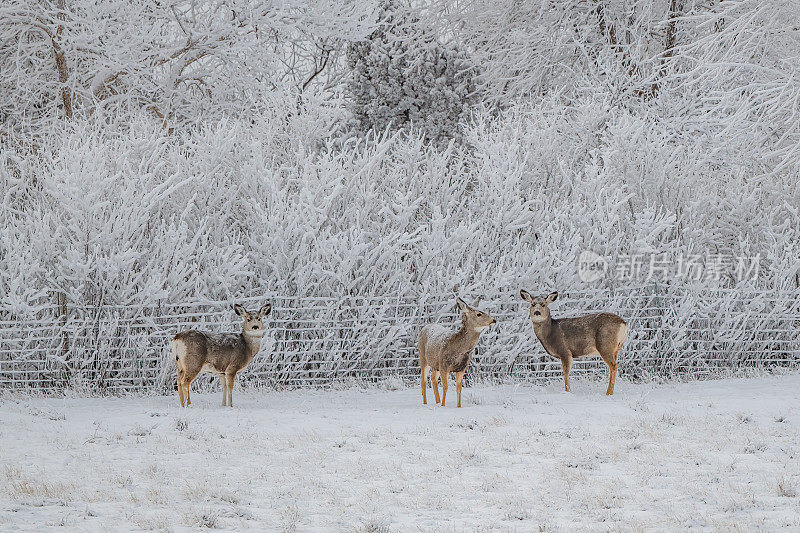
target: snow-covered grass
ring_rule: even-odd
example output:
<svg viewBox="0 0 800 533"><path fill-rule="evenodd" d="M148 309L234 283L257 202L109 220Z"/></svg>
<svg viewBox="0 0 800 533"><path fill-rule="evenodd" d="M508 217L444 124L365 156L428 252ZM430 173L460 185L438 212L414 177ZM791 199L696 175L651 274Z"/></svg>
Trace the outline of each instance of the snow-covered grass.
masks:
<svg viewBox="0 0 800 533"><path fill-rule="evenodd" d="M572 393L561 392L557 383L546 386L482 386L464 390L463 409L455 408L455 387L451 387L448 407L422 406L418 388L327 391L235 392L233 409L220 408L221 394L195 394L191 409L179 409L177 397L49 399L7 395L0 400L0 528L38 529L60 525L83 530L233 528L384 531L504 529L531 530L622 530L702 528L732 530L800 528L800 375L658 385L618 381L616 397L607 398L600 381L574 380Z"/></svg>

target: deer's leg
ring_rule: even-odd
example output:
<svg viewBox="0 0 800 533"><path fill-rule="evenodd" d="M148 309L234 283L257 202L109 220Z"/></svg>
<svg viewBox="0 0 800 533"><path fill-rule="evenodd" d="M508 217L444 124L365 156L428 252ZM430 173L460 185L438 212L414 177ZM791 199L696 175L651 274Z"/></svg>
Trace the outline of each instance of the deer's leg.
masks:
<svg viewBox="0 0 800 533"><path fill-rule="evenodd" d="M436 404L440 404L440 395L439 395L437 379L438 374L437 370L432 368L431 371L431 381L434 392Z"/></svg>
<svg viewBox="0 0 800 533"><path fill-rule="evenodd" d="M191 370L184 370L184 377L183 381L184 387L184 394L187 406L191 405L190 392L190 386L192 382L197 376L199 374L199 370L195 371Z"/></svg>
<svg viewBox="0 0 800 533"><path fill-rule="evenodd" d="M220 373L222 374L219 374L221 386L222 386L222 394L223 392L222 401L222 405L223 407L227 405L227 394L228 396L227 382L225 374Z"/></svg>
<svg viewBox="0 0 800 533"><path fill-rule="evenodd" d="M421 386L423 401L423 405L427 404L426 395L426 372L428 367L424 366L421 370Z"/></svg>
<svg viewBox="0 0 800 533"><path fill-rule="evenodd" d="M457 407L460 408L461 406L461 398L462 382L465 372L466 371L464 371L456 373L457 387L457 399L458 397Z"/></svg>
<svg viewBox="0 0 800 533"><path fill-rule="evenodd" d="M617 364L615 361L611 367L610 365L610 372L609 385L606 394L609 395L613 395L614 392L615 380L618 368Z"/></svg>
<svg viewBox="0 0 800 533"><path fill-rule="evenodd" d="M445 404L446 393L448 389L448 380L449 372L441 371L442 387L442 398L441 405L444 406Z"/></svg>
<svg viewBox="0 0 800 533"><path fill-rule="evenodd" d="M572 364L572 356L568 356L561 359L565 390L566 392L570 392L569 381L569 374Z"/></svg>
<svg viewBox="0 0 800 533"><path fill-rule="evenodd" d="M226 373L227 382L228 402L228 407L233 407L232 400L232 391L235 378L236 374L234 373Z"/></svg>
<svg viewBox="0 0 800 533"><path fill-rule="evenodd" d="M609 367L610 374L609 379L609 383L606 394L609 395L613 395L616 377L618 369L617 356L621 348L621 346L614 349L613 354L608 357L604 356L603 355L603 359Z"/></svg>
<svg viewBox="0 0 800 533"><path fill-rule="evenodd" d="M185 380L184 379L185 387L185 394L187 405L191 405L190 392L190 387L191 383L194 379L197 376L189 377L188 374Z"/></svg>
<svg viewBox="0 0 800 533"><path fill-rule="evenodd" d="M185 407L184 387L183 383L184 377L184 372L179 369L178 372L177 382L177 386L181 407Z"/></svg>

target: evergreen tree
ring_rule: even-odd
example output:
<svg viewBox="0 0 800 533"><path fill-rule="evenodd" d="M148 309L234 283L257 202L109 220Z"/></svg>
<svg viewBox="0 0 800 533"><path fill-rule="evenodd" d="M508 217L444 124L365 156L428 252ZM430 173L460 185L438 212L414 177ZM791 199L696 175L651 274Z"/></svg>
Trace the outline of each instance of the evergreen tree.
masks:
<svg viewBox="0 0 800 533"><path fill-rule="evenodd" d="M365 40L349 44L347 51L347 60L351 73L347 86L351 101L351 109L361 131L395 129L412 126L424 132L429 141L440 145L459 137L459 122L475 99L475 78L473 69L465 53L452 44L442 43L420 27L419 20L407 10L393 2L386 2L382 7L382 25Z"/></svg>

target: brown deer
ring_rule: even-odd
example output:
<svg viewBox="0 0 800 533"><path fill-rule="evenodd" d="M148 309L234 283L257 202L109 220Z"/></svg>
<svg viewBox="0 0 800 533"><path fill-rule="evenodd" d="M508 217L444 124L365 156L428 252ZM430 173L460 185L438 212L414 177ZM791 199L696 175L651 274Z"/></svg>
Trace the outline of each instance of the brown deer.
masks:
<svg viewBox="0 0 800 533"><path fill-rule="evenodd" d="M597 313L573 318L553 319L548 305L557 299L558 293L554 292L545 297L534 297L525 290L520 290L521 298L530 303L530 314L535 334L548 354L561 360L564 379L565 391L569 392L569 374L573 359L599 354L611 371L606 395L613 395L617 368L617 357L626 339L628 330L626 322L620 317L611 313Z"/></svg>
<svg viewBox="0 0 800 533"><path fill-rule="evenodd" d="M441 406L445 405L446 393L448 389L448 377L450 372L454 372L456 376L457 394L458 399L457 407L461 408L461 400L462 380L481 332L496 322L489 314L471 307L458 297L456 302L462 313L462 325L458 332L437 324L430 324L424 327L420 334L418 343L421 371L421 384L423 404L427 404L426 393L427 369L431 369L431 381L435 395L436 403L440 402L437 383L437 374L441 375L442 387Z"/></svg>
<svg viewBox="0 0 800 533"><path fill-rule="evenodd" d="M178 333L171 342L173 353L178 371L177 383L180 402L182 407L191 405L189 386L199 373L204 372L219 374L223 390L222 406L232 406L232 390L236 375L250 363L259 350L264 332L262 318L271 312L271 303L267 303L254 315L238 304L233 305L234 310L243 320L241 333L220 333L216 334L195 330L189 330Z"/></svg>

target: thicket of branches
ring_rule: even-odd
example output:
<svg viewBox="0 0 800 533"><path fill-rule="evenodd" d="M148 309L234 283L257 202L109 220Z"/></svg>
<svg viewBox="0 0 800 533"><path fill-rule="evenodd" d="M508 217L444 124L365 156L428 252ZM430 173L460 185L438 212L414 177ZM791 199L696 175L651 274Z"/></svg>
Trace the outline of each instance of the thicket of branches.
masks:
<svg viewBox="0 0 800 533"><path fill-rule="evenodd" d="M341 0L269 3L238 1L125 2L24 0L0 5L0 292L5 309L19 313L59 300L77 306L232 298L246 294L414 294L430 291L492 292L508 286L578 288L576 260L586 248L612 258L631 253L761 255L761 277L747 283L790 290L800 286L800 12L792 0L483 1L393 4L403 23L385 24L386 4ZM417 118L396 111L402 99L347 52L403 55L383 58L382 71L413 86ZM736 281L724 276L707 282L730 286ZM438 52L447 69L428 61Z"/></svg>

